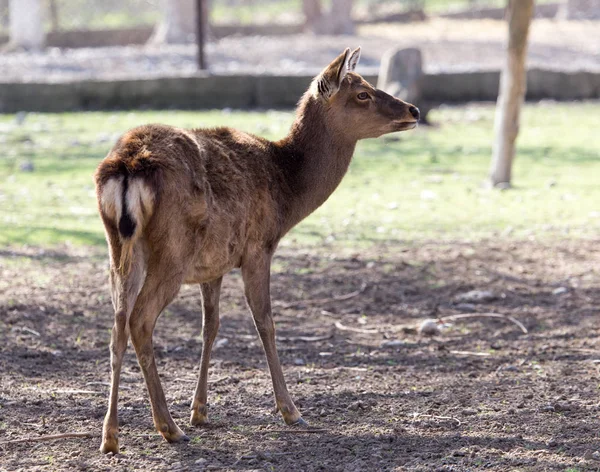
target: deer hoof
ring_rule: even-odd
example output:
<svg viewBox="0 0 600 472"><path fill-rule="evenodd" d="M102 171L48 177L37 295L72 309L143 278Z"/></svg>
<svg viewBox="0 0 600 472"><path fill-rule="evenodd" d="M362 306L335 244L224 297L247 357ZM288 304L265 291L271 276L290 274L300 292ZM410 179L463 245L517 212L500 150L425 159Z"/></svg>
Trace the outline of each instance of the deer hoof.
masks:
<svg viewBox="0 0 600 472"><path fill-rule="evenodd" d="M290 424L291 426L302 427L307 427L310 425L301 417L299 417L296 421Z"/></svg>
<svg viewBox="0 0 600 472"><path fill-rule="evenodd" d="M104 454L110 453L117 454L119 453L119 446L116 432L111 434L107 434L103 436L103 440L100 448L100 452Z"/></svg>
<svg viewBox="0 0 600 472"><path fill-rule="evenodd" d="M173 428L171 428L167 431L160 431L165 440L170 443L188 442L191 439L181 430L176 426Z"/></svg>
<svg viewBox="0 0 600 472"><path fill-rule="evenodd" d="M208 407L204 406L197 409L193 409L191 414L190 423L193 426L201 426L207 424L208 422L207 408Z"/></svg>

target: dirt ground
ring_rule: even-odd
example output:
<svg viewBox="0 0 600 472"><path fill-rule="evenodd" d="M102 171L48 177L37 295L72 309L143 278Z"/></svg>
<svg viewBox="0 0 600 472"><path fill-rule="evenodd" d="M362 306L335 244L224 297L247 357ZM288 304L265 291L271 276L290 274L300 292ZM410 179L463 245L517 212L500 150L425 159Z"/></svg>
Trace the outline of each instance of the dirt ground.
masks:
<svg viewBox="0 0 600 472"><path fill-rule="evenodd" d="M124 363L120 404L120 455L104 456L98 452L102 419L106 408L109 374L108 346L112 316L106 278L106 259L96 250L41 251L32 249L0 251L0 471L92 470L417 471L598 470L600 466L600 399L598 372L600 364L600 242L563 240L551 242L448 242L388 245L354 253L282 247L274 265L273 287L279 350L290 391L311 429L288 428L272 410L274 403L264 355L242 297L240 274L234 273L225 280L222 296L222 324L213 357L209 394L211 426L196 429L188 426L189 406L195 385L201 342L198 289L188 285L162 316L155 332L155 352L173 417L192 439L186 444L169 445L154 431L145 387L131 347ZM504 319L474 318L448 322L437 337L420 336L414 328L423 320L456 314L490 312L510 315L524 324L529 333ZM40 442L1 444L8 440L68 432L90 432L94 437ZM473 290L491 291L481 301L456 298Z"/></svg>

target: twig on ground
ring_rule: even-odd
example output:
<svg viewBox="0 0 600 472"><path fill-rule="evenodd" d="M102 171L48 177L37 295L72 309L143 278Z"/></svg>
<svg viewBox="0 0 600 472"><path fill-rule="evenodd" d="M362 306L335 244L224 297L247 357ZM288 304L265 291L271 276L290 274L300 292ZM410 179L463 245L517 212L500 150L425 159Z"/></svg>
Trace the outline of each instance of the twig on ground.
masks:
<svg viewBox="0 0 600 472"><path fill-rule="evenodd" d="M264 434L278 433L293 434L316 433L320 433L329 431L327 429L319 428L310 429L296 428L289 428L291 429L271 430L262 431L259 433Z"/></svg>
<svg viewBox="0 0 600 472"><path fill-rule="evenodd" d="M283 308L289 308L301 305L321 304L325 304L334 301L342 301L350 299L359 295L365 291L367 287L367 283L363 283L359 289L355 291L349 293L328 298L314 299L300 300L292 302L281 302L275 301L272 306Z"/></svg>
<svg viewBox="0 0 600 472"><path fill-rule="evenodd" d="M328 335L306 336L301 336L283 337L279 337L278 340L281 341L293 342L297 341L310 342L316 342L326 340L331 338L333 334L326 334Z"/></svg>
<svg viewBox="0 0 600 472"><path fill-rule="evenodd" d="M213 380L209 379L208 382L210 384L216 384L230 379L232 377L228 376L222 376L224 377L217 378ZM178 378L171 379L175 382L184 382L193 383L197 382L197 379L193 378L182 378L178 377Z"/></svg>
<svg viewBox="0 0 600 472"><path fill-rule="evenodd" d="M103 392L88 390L66 389L62 389L60 390L56 390L52 393L61 394L81 394L98 395L102 395L105 393Z"/></svg>
<svg viewBox="0 0 600 472"><path fill-rule="evenodd" d="M415 413L411 416L413 416L413 421L419 418L428 418L444 420L451 420L456 422L458 427L462 424L460 420L458 418L446 416L443 416L424 414Z"/></svg>
<svg viewBox="0 0 600 472"><path fill-rule="evenodd" d="M444 316L440 316L438 319L443 322L447 321L463 319L474 318L495 318L504 319L509 321L515 324L524 334L528 334L527 328L519 321L513 317L508 315L493 313L470 313L466 314L460 314Z"/></svg>
<svg viewBox="0 0 600 472"><path fill-rule="evenodd" d="M15 327L14 326L13 331L17 331L24 332L34 335L34 336L39 337L41 336L40 333L32 329L27 327L22 326L20 327Z"/></svg>
<svg viewBox="0 0 600 472"><path fill-rule="evenodd" d="M490 353L482 352L462 351L453 350L448 352L452 353L450 354L463 355L470 355L475 356L486 357L491 355Z"/></svg>
<svg viewBox="0 0 600 472"><path fill-rule="evenodd" d="M68 433L36 437L28 437L0 442L0 445L13 444L31 442L51 441L53 440L69 438L88 438L97 436L96 434L89 432L83 433Z"/></svg>
<svg viewBox="0 0 600 472"><path fill-rule="evenodd" d="M354 332L364 334L375 334L379 333L379 329L366 329L350 327L343 325L341 322L337 321L335 323L335 327L340 330Z"/></svg>

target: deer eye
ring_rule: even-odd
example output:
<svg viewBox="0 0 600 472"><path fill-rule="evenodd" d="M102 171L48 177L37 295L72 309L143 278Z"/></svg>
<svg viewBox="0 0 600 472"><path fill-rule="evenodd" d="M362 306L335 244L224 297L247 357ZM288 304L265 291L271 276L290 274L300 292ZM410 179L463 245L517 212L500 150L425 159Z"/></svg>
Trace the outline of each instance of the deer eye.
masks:
<svg viewBox="0 0 600 472"><path fill-rule="evenodd" d="M365 92L362 92L358 94L357 97L359 100L367 100L369 98L369 94Z"/></svg>

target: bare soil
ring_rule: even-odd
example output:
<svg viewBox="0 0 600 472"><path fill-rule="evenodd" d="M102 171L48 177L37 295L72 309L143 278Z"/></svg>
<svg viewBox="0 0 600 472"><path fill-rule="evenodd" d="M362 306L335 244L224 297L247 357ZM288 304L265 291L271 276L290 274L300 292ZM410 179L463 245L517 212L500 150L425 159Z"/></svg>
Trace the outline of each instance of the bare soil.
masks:
<svg viewBox="0 0 600 472"><path fill-rule="evenodd" d="M426 243L384 246L354 253L283 247L274 264L273 291L280 352L289 388L311 429L288 428L272 411L274 403L264 355L242 297L240 274L227 276L222 295L222 325L213 358L209 394L211 426L194 429L187 424L201 346L201 323L198 288L188 285L160 319L155 332L155 352L172 414L191 438L191 443L169 445L154 431L144 383L131 347L125 360L120 403L120 455L104 456L98 452L102 419L106 408L109 374L108 346L113 314L107 288L107 262L99 251L67 249L53 252L30 249L1 250L0 261L0 470L176 470L347 471L598 470L600 463L598 368L600 360L600 249L599 241L547 241ZM498 319L476 318L448 323L437 337L420 336L415 329L422 320L467 312L508 314L522 322L530 332L524 335L515 324ZM5 441L68 432L92 432L92 438L1 444ZM457 301L456 296L476 289L493 292L481 302Z"/></svg>

